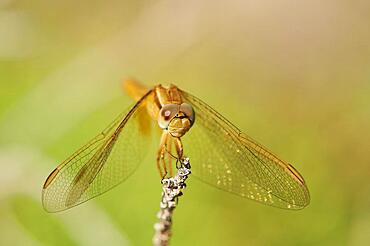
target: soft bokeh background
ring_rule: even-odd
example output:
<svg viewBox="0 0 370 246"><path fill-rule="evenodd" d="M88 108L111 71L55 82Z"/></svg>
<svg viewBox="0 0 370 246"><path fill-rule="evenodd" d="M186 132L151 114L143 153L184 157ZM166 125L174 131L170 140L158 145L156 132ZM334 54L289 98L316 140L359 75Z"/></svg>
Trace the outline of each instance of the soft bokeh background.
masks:
<svg viewBox="0 0 370 246"><path fill-rule="evenodd" d="M312 199L310 206L298 212L286 211L260 205L217 190L192 178L175 212L172 245L370 245L370 239L370 42L370 2L366 0L344 1L243 0L235 1L160 0L92 1L0 0L0 245L150 245L159 204L161 188L154 163L154 150L150 150L147 160L128 181L106 194L71 210L57 214L48 214L42 210L40 199L42 185L49 172L60 162L102 129L120 112L133 102L121 91L122 78L135 77L150 85L157 83L174 83L206 101L247 133L290 162L303 174L310 188Z"/></svg>

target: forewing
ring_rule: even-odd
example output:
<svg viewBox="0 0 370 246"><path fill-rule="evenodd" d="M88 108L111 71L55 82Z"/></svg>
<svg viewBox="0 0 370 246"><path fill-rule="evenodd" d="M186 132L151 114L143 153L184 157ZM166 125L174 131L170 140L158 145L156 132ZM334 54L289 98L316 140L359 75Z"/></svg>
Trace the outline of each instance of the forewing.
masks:
<svg viewBox="0 0 370 246"><path fill-rule="evenodd" d="M251 199L260 202L264 204L287 209L300 209L308 205L310 200L309 192L302 176L289 164L281 160L261 145L243 133L236 127L204 102L189 93L183 92L184 99L193 106L196 116L195 124L183 138L185 154L192 160L192 171L199 179L220 189L233 193L242 197Z"/></svg>
<svg viewBox="0 0 370 246"><path fill-rule="evenodd" d="M55 212L64 210L84 202L107 191L120 183L129 177L136 169L142 161L151 141L150 130L152 122L146 111L146 97L152 92L150 91L127 112L118 117L109 127L57 167L48 177L44 185L42 196L43 205L46 210L50 212Z"/></svg>

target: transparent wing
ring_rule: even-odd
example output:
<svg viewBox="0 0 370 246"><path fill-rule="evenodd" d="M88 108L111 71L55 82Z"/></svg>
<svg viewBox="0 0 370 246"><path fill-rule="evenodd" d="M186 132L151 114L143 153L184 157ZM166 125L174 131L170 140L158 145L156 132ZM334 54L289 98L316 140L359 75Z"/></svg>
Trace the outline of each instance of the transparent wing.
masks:
<svg viewBox="0 0 370 246"><path fill-rule="evenodd" d="M152 122L146 111L146 98L151 92L150 90L146 95L133 106L130 110L119 117L100 134L93 139L56 168L49 176L45 182L42 194L42 200L44 208L50 212L55 212L64 210L84 202L107 191L120 183L129 177L136 169L143 159L151 139L150 134L150 130Z"/></svg>
<svg viewBox="0 0 370 246"><path fill-rule="evenodd" d="M185 100L192 105L196 114L195 124L187 134L182 138L184 145L185 154L191 158L193 174L201 180L222 190L230 192L240 196L254 200L264 204L287 209L300 209L308 205L310 201L309 191L302 176L289 164L281 160L261 145L247 136L226 119L201 100L190 94L182 91Z"/></svg>

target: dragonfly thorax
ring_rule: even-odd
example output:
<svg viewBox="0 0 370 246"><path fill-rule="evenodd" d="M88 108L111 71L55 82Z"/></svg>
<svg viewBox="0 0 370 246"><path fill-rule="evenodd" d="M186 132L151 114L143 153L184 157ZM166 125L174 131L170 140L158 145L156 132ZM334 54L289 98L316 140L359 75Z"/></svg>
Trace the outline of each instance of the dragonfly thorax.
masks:
<svg viewBox="0 0 370 246"><path fill-rule="evenodd" d="M158 123L161 128L166 130L174 137L182 137L191 127L194 123L195 119L195 114L192 106L186 103L182 103L181 105L175 104L168 104L163 106L159 112L158 119Z"/></svg>

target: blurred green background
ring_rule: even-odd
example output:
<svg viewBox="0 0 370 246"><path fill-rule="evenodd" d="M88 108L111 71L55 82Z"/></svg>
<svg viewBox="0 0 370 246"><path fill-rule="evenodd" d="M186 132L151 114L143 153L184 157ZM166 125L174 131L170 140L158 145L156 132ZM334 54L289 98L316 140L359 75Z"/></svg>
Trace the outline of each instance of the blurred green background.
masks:
<svg viewBox="0 0 370 246"><path fill-rule="evenodd" d="M308 208L300 211L287 211L265 206L222 192L191 178L175 212L172 245L370 245L370 125L370 2L365 0L347 1L296 1L290 0L260 1L222 1L170 0L90 1L0 0L0 245L150 245L159 204L161 188L155 166L155 152L151 149L146 161L128 181L106 194L66 212L51 215L43 211L40 200L42 183L54 167L108 124L121 111L133 102L122 92L121 83L124 78L135 77L148 85L173 83L203 99L251 136L294 165L304 176L310 189L312 200Z"/></svg>

